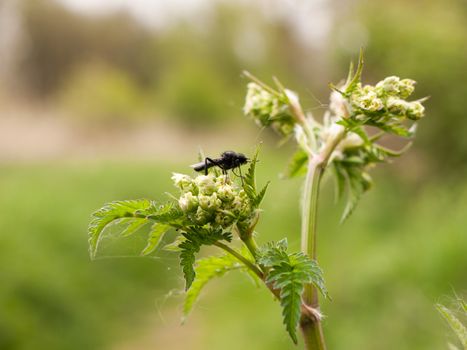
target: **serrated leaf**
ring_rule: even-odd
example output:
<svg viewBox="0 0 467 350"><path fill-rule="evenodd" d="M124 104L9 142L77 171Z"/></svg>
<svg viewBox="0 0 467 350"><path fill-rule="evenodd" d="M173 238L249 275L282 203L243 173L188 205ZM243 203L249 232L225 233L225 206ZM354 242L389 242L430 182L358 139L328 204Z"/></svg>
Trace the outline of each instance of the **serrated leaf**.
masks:
<svg viewBox="0 0 467 350"><path fill-rule="evenodd" d="M184 241L179 245L180 251L180 263L184 276L186 284L185 285L185 290L188 290L192 284L195 278L196 274L193 266L195 262L195 254L199 252L201 245L197 242L192 241L188 239Z"/></svg>
<svg viewBox="0 0 467 350"><path fill-rule="evenodd" d="M180 235L173 242L166 244L163 248L163 250L171 252L180 252L180 244L186 240L186 239L184 236Z"/></svg>
<svg viewBox="0 0 467 350"><path fill-rule="evenodd" d="M127 227L122 231L121 236L125 237L129 236L137 231L149 222L146 218L129 218L127 219L122 219L124 220L128 220L129 222Z"/></svg>
<svg viewBox="0 0 467 350"><path fill-rule="evenodd" d="M261 203L264 197L268 187L270 183L271 182L267 182L266 184L261 190L255 198L254 203L253 202L254 207L258 207Z"/></svg>
<svg viewBox="0 0 467 350"><path fill-rule="evenodd" d="M243 184L242 186L250 201L253 207L257 208L263 199L267 189L269 182L264 186L258 194L256 188L256 176L255 172L258 154L259 152L259 148L257 148L253 157L250 162L250 165L243 179Z"/></svg>
<svg viewBox="0 0 467 350"><path fill-rule="evenodd" d="M436 307L438 311L447 322L456 335L459 339L464 349L467 349L467 329L461 322L454 314L453 312L441 304L437 304Z"/></svg>
<svg viewBox="0 0 467 350"><path fill-rule="evenodd" d="M266 278L266 283L271 284L274 289L280 290L279 296L282 309L283 322L292 340L297 344L297 330L301 313L301 296L303 292L305 284L313 284L324 296L328 296L325 286L322 271L314 260L302 253L287 254L287 241L283 240L275 244L271 243L261 248L258 257L258 263L269 268Z"/></svg>
<svg viewBox="0 0 467 350"><path fill-rule="evenodd" d="M141 199L139 200L132 200L111 202L92 214L92 219L88 228L89 244L91 257L94 257L96 252L100 236L106 226L116 220L131 217L137 217L137 210L145 210L151 206L152 202L146 199Z"/></svg>
<svg viewBox="0 0 467 350"><path fill-rule="evenodd" d="M223 232L223 230L219 228L211 228L194 226L192 227L186 227L187 231L181 233L186 239L179 244L180 252L180 264L182 268L186 283L185 289L188 290L193 282L196 275L194 268L195 256L203 245L212 245L219 241L224 240L230 242L232 236L231 232Z"/></svg>
<svg viewBox="0 0 467 350"><path fill-rule="evenodd" d="M156 223L152 225L149 235L146 247L145 247L141 253L142 256L147 255L153 252L157 247L161 241L165 233L169 230L171 226L166 224L165 224Z"/></svg>
<svg viewBox="0 0 467 350"><path fill-rule="evenodd" d="M259 150L257 149L252 159L251 159L249 167L244 177L243 178L243 188L248 197L251 201L254 201L256 197L256 182L255 173L257 158Z"/></svg>
<svg viewBox="0 0 467 350"><path fill-rule="evenodd" d="M342 223L348 219L355 209L361 197L371 186L371 179L369 175L359 169L347 169L347 175L349 187L347 203L340 221Z"/></svg>
<svg viewBox="0 0 467 350"><path fill-rule="evenodd" d="M195 273L196 271L196 277L187 292L186 295L183 309L184 317L187 317L193 307L205 285L212 279L216 277L221 277L230 271L238 269L247 269L244 265L240 263L230 255L225 255L219 257L213 256L198 260L196 263Z"/></svg>
<svg viewBox="0 0 467 350"><path fill-rule="evenodd" d="M308 160L308 156L306 152L302 149L300 147L294 154L290 160L286 170L285 175L286 177L291 178L298 176L300 176L306 173L306 165Z"/></svg>
<svg viewBox="0 0 467 350"><path fill-rule="evenodd" d="M304 288L303 284L299 281L293 273L283 276L284 279L288 278L287 282L282 287L280 295L280 302L283 310L282 314L284 323L289 334L295 344L298 342L297 335L297 328L299 323L301 311L301 295L303 292Z"/></svg>
<svg viewBox="0 0 467 350"><path fill-rule="evenodd" d="M172 202L168 202L163 204L158 204L154 201L151 206L145 210L138 211L138 214L143 215L152 220L162 223L176 225L178 224L178 220L184 216L184 214L180 207Z"/></svg>

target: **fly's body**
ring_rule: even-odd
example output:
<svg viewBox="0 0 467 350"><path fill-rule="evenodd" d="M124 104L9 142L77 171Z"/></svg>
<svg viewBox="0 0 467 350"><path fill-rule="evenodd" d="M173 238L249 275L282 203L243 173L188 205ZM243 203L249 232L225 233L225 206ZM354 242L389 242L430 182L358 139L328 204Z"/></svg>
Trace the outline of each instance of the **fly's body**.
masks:
<svg viewBox="0 0 467 350"><path fill-rule="evenodd" d="M220 168L224 174L228 171L227 170L238 168L242 165L246 164L249 160L244 154L231 151L226 151L221 154L220 158L214 158L206 157L204 161L196 164L192 164L193 169L198 172L204 171L206 176L208 173L208 169L216 166Z"/></svg>

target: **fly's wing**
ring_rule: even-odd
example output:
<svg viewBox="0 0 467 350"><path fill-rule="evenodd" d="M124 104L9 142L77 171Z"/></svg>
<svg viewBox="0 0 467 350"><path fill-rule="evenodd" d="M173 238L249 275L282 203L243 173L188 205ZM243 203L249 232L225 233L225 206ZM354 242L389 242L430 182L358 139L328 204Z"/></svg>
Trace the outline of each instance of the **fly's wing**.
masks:
<svg viewBox="0 0 467 350"><path fill-rule="evenodd" d="M206 166L206 164L203 160L203 162L196 163L189 166L191 167L196 171L198 172L204 170L205 170ZM210 163L208 163L208 168L210 167Z"/></svg>
<svg viewBox="0 0 467 350"><path fill-rule="evenodd" d="M220 163L220 159L212 159L207 157L205 160L206 161L201 162L191 165L192 169L193 167L195 171L200 171L211 168L212 167L218 165L216 166L220 166L219 161Z"/></svg>

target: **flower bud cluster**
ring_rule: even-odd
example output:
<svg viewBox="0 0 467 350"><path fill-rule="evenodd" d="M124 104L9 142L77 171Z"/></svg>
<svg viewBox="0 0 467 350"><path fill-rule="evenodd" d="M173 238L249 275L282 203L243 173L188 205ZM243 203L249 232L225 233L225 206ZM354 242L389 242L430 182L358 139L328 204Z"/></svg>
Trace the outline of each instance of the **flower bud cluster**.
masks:
<svg viewBox="0 0 467 350"><path fill-rule="evenodd" d="M244 190L234 183L225 175L215 176L211 174L205 175L200 175L195 178L182 174L174 173L172 177L174 184L180 191L180 196L178 202L180 208L194 224L202 226L209 224L216 227L227 228L236 222L248 219L251 215L253 210L247 195Z"/></svg>
<svg viewBox="0 0 467 350"><path fill-rule="evenodd" d="M423 117L424 113L424 106L418 101L409 102L405 100L414 92L415 81L408 79L401 79L395 76L390 76L379 82L375 86L367 85L363 86L359 82L350 96L350 103L354 112L353 114L357 120L367 117L376 118L386 115L397 118L407 118L413 120L417 120Z"/></svg>
<svg viewBox="0 0 467 350"><path fill-rule="evenodd" d="M245 103L243 110L245 115L252 117L259 126L264 127L271 126L275 131L284 136L291 134L295 123L293 118L289 112L285 97L283 98L268 91L256 83L252 82L247 85L247 93Z"/></svg>

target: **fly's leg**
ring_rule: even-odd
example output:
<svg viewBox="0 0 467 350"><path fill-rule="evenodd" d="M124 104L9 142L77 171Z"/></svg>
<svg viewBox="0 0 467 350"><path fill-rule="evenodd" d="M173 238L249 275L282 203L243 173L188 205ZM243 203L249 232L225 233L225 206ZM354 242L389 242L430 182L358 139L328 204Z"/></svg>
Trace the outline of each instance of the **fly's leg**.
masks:
<svg viewBox="0 0 467 350"><path fill-rule="evenodd" d="M234 168L232 168L232 172L233 174L241 179L242 187L244 187L243 177L241 172L241 168L239 165L238 170L239 168L239 174L236 174L234 170Z"/></svg>
<svg viewBox="0 0 467 350"><path fill-rule="evenodd" d="M223 174L226 174L226 171L220 162L211 158L207 157L205 159L205 175L208 175L208 160L209 162L209 163L214 165L217 166L222 169Z"/></svg>

